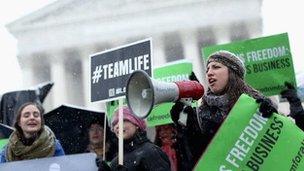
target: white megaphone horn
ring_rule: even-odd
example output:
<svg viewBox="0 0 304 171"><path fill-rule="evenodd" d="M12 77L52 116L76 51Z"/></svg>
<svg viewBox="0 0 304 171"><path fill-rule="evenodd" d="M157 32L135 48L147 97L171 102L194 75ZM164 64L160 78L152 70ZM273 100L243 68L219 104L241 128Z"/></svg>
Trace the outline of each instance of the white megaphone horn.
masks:
<svg viewBox="0 0 304 171"><path fill-rule="evenodd" d="M181 81L170 83L165 82L151 79L147 73L141 70L137 70L132 73L129 78L127 83L126 94L127 103L129 107L135 115L141 118L145 118L148 116L155 105L166 102L174 102L180 99L185 98L191 98L194 100L198 100L203 96L204 92L204 88L199 82L195 81Z"/></svg>

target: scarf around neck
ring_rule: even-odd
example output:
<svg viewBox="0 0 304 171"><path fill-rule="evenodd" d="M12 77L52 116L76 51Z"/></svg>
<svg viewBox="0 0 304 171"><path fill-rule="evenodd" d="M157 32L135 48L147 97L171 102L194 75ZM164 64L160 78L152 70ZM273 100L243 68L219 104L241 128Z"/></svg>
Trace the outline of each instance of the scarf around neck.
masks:
<svg viewBox="0 0 304 171"><path fill-rule="evenodd" d="M207 105L211 107L215 107L219 109L222 115L228 115L228 113L230 109L230 103L229 98L227 94L221 95L217 95L213 94L211 91L207 93L208 94L204 96L204 99Z"/></svg>
<svg viewBox="0 0 304 171"><path fill-rule="evenodd" d="M21 140L18 134L20 134L15 130L9 138L9 142L7 147L7 151L6 155L7 161L13 161L29 159L41 158L46 157L50 157L54 155L55 149L55 136L53 132L46 126L45 126L41 129L43 129L41 133L33 143L32 145L28 146L24 145Z"/></svg>

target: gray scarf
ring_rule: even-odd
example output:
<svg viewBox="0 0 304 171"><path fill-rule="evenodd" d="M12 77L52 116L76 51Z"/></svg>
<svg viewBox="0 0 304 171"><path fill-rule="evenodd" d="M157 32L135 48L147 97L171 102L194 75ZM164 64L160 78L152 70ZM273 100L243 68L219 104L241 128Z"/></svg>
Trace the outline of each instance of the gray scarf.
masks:
<svg viewBox="0 0 304 171"><path fill-rule="evenodd" d="M215 133L215 132L217 128L227 116L231 108L230 105L230 101L227 94L221 95L217 95L213 94L210 90L206 93L208 94L203 97L203 102L201 106L199 108L197 112L197 116L198 124L202 133L211 133L211 134Z"/></svg>
<svg viewBox="0 0 304 171"><path fill-rule="evenodd" d="M229 102L230 102L228 95L226 94L218 96L219 95L214 95L210 90L203 98L207 105L211 107L215 107L219 109L223 117L225 117L227 116L229 111L231 107Z"/></svg>

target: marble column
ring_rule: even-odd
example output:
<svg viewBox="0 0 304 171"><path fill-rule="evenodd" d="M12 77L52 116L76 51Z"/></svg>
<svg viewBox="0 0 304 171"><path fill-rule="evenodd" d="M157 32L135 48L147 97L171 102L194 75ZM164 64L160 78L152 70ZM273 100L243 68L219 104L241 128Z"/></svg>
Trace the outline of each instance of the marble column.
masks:
<svg viewBox="0 0 304 171"><path fill-rule="evenodd" d="M199 80L201 82L203 81L203 77L202 62L203 64L202 59L199 53L200 50L198 46L198 41L196 32L192 30L187 30L181 34L183 47L184 49L184 57L193 63L193 71L195 72L196 76Z"/></svg>
<svg viewBox="0 0 304 171"><path fill-rule="evenodd" d="M35 79L34 81L35 77L34 76L35 70L33 66L32 59L29 58L31 57L24 57L28 60L23 60L21 61L22 65L21 64L22 75L22 79L24 87L29 87L34 85L35 83Z"/></svg>
<svg viewBox="0 0 304 171"><path fill-rule="evenodd" d="M53 99L53 103L54 107L57 107L62 104L67 103L68 98L67 97L66 84L66 80L65 76L66 74L65 70L64 55L63 53L58 52L53 54L52 54L51 70L51 79L54 83L54 85L52 89L52 93L51 94Z"/></svg>
<svg viewBox="0 0 304 171"><path fill-rule="evenodd" d="M152 40L152 48L153 62L153 66L154 68L165 64L166 63L166 59L164 45L163 39L159 36L154 36Z"/></svg>
<svg viewBox="0 0 304 171"><path fill-rule="evenodd" d="M247 23L247 27L246 28L250 38L257 38L262 36L262 29L261 24L262 26L262 21L261 19L257 19L251 22Z"/></svg>
<svg viewBox="0 0 304 171"><path fill-rule="evenodd" d="M220 44L229 43L231 39L230 36L230 31L229 26L223 25L218 25L217 27L213 28L214 34L216 38L216 44Z"/></svg>

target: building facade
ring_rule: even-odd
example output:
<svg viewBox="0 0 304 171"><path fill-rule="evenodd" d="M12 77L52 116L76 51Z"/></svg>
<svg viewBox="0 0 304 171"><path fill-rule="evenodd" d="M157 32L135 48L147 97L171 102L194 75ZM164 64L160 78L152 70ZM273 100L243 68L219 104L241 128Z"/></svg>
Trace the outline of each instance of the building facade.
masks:
<svg viewBox="0 0 304 171"><path fill-rule="evenodd" d="M204 63L202 59L201 48L207 46L258 37L262 35L262 21L261 12L262 0L236 0L232 1L224 0L142 0L138 1L132 0L60 0L7 25L8 30L14 35L18 43L18 60L22 69L25 86L31 86L46 81L51 81L55 83L44 104L47 111L65 103L86 107L93 109L104 110L104 104L98 102L90 103L90 59L89 55L146 38L152 38L153 43L154 67L160 66L165 63L185 58L193 62L194 71L200 80L205 84L204 75L205 70Z"/></svg>

